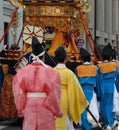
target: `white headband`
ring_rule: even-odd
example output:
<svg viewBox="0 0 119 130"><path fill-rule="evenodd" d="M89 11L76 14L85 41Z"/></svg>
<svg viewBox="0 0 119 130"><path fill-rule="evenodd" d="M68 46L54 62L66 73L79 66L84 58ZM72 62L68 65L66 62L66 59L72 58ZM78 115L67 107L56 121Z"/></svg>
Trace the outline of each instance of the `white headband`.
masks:
<svg viewBox="0 0 119 130"><path fill-rule="evenodd" d="M40 62L43 66L48 67L45 63L44 65L44 62L42 60L41 61L39 57L45 54L45 51L44 51L38 55L37 56L32 53L31 56L33 56L32 60L34 61L32 62Z"/></svg>

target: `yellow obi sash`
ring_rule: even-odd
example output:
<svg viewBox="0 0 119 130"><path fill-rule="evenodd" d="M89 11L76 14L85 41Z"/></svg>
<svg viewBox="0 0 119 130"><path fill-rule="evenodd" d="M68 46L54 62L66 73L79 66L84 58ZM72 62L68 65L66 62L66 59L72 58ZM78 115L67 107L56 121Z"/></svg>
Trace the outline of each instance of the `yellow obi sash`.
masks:
<svg viewBox="0 0 119 130"><path fill-rule="evenodd" d="M103 74L116 71L116 64L114 62L111 62L107 63L103 63L99 64L100 69Z"/></svg>
<svg viewBox="0 0 119 130"><path fill-rule="evenodd" d="M94 76L92 77L96 76L97 72L97 70L96 66L92 65L86 65L88 66L82 65L81 65L77 67L78 76L81 77Z"/></svg>

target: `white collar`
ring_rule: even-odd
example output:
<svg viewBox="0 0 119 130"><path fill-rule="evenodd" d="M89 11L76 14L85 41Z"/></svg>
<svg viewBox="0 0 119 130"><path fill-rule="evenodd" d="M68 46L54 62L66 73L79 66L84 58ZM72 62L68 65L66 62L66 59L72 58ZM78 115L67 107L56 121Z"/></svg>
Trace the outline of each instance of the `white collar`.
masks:
<svg viewBox="0 0 119 130"><path fill-rule="evenodd" d="M56 67L59 68L66 68L66 65L62 63L58 63Z"/></svg>
<svg viewBox="0 0 119 130"><path fill-rule="evenodd" d="M107 60L102 61L105 63L110 62Z"/></svg>
<svg viewBox="0 0 119 130"><path fill-rule="evenodd" d="M112 62L116 62L116 59L112 59Z"/></svg>
<svg viewBox="0 0 119 130"><path fill-rule="evenodd" d="M88 62L84 62L84 65L90 65L92 63Z"/></svg>

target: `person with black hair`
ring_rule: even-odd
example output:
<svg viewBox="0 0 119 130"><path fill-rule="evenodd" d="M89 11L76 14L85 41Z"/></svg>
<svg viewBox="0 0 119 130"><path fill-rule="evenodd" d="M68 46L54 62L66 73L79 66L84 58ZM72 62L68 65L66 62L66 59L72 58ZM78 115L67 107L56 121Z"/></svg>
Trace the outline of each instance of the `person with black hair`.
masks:
<svg viewBox="0 0 119 130"><path fill-rule="evenodd" d="M56 117L61 117L63 114L61 108L60 110L60 106L61 88L61 81L59 73L55 71L52 67L49 66L44 63L44 57L45 51L44 49L36 37L33 37L32 40L32 54L31 54L33 62L20 69L19 69L14 78L12 84L13 92L15 103L18 113L23 115L24 120L23 121L23 126L22 130L56 130L55 121Z"/></svg>
<svg viewBox="0 0 119 130"><path fill-rule="evenodd" d="M114 91L114 87L115 79L117 75L118 71L117 66L113 61L112 63L112 48L110 43L108 43L103 49L102 53L103 61L102 63L97 65L98 69L97 78L98 76L97 84L96 88L98 88L96 92L97 92L98 99L99 97L100 99L100 110L102 121L103 124L106 130L111 130L111 128L114 122L114 115L115 117L113 110Z"/></svg>
<svg viewBox="0 0 119 130"><path fill-rule="evenodd" d="M91 57L90 53L83 48L80 48L80 53L81 59L83 63L84 64L80 65L76 68L76 72L75 72L79 82L80 83L87 100L88 100L89 104L88 110L90 108L91 102L92 99L96 101L94 102L93 103L93 110L90 110L94 115L98 122L99 120L99 114L97 106L98 105L94 103L97 102L97 99L95 95L96 95L94 89L95 91L96 84L97 68L96 66L91 63ZM92 128L92 126L96 125L96 124L93 119L90 118L89 120L88 116L89 114L86 109L81 116L81 123L82 121L81 125L83 130L91 130Z"/></svg>
<svg viewBox="0 0 119 130"><path fill-rule="evenodd" d="M26 52L17 62L14 66L15 70L17 71L23 67L27 65L32 63L33 62L32 57L32 51L28 52ZM52 56L47 53L47 48L45 47L45 43L40 43L44 49L45 51L45 55L44 53L45 57L44 55L45 60L44 58L44 63L51 66L51 67L55 67L57 64L56 58Z"/></svg>
<svg viewBox="0 0 119 130"><path fill-rule="evenodd" d="M57 65L54 69L59 73L61 78L62 88L61 98L60 105L63 112L63 116L61 118L57 118L56 121L56 130L66 130L67 126L68 128L67 121L67 117L72 124L71 127L73 124L73 120L76 125L79 122L80 118L81 115L88 105L88 101L87 101L82 89L79 82L78 81L76 76L71 70L67 68L65 64L67 56L67 53L64 47L64 46L60 45L55 51L55 56L57 60L58 64ZM68 130L71 129L70 127Z"/></svg>
<svg viewBox="0 0 119 130"><path fill-rule="evenodd" d="M111 56L111 61L115 63L117 65L118 71L117 77L115 78L114 89L114 93L113 106L113 112L115 116L114 117L114 122L112 126L112 127L116 127L114 126L118 125L118 121L117 117L118 119L119 107L119 61L116 60L116 53L115 49L112 49L111 53L112 51Z"/></svg>

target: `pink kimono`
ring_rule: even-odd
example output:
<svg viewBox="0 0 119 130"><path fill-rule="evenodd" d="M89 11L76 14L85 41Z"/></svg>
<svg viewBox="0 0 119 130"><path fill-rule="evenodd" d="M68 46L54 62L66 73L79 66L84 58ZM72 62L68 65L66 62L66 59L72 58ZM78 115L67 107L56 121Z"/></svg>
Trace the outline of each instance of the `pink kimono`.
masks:
<svg viewBox="0 0 119 130"><path fill-rule="evenodd" d="M55 121L56 117L60 117L62 116L62 112L59 105L61 94L61 83L59 74L49 66L36 62L35 62L31 64L30 64L19 70L15 76L12 84L14 97L15 101L16 109L17 107L18 113L24 114L22 115L24 116L23 129L21 130L55 130Z"/></svg>

